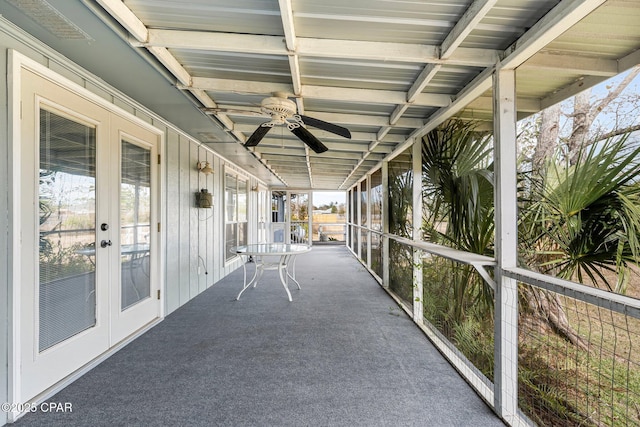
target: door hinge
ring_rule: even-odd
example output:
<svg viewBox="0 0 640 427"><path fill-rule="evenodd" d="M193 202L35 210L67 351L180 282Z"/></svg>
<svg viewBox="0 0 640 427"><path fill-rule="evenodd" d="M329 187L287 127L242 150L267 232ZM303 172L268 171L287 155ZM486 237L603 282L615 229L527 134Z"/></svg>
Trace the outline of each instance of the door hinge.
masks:
<svg viewBox="0 0 640 427"><path fill-rule="evenodd" d="M157 290L157 299L160 300L161 292L160 290Z"/></svg>
<svg viewBox="0 0 640 427"><path fill-rule="evenodd" d="M161 226L159 221L157 224L157 232L160 232L161 230Z"/></svg>
<svg viewBox="0 0 640 427"><path fill-rule="evenodd" d="M161 163L161 156L162 155L158 154L157 159L158 164L160 165Z"/></svg>

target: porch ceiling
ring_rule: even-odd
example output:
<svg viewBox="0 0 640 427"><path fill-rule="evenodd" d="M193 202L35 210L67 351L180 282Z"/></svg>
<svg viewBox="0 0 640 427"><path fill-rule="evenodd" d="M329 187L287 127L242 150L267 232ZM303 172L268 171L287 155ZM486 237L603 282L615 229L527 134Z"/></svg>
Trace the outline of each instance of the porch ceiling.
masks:
<svg viewBox="0 0 640 427"><path fill-rule="evenodd" d="M201 125L183 128L218 152L274 186L325 189L346 189L387 156L454 115L491 121L491 76L494 65L517 69L518 115L527 116L637 64L640 58L640 7L637 0L444 0L418 1L380 0L240 0L232 2L225 0L84 0L84 4L127 40L116 48L133 50L157 63L172 85L193 101L187 113L207 117L212 127L208 134ZM259 124L269 119L256 116L262 99L277 91L290 93L300 113L349 128L353 137L349 140L314 128L309 128L330 150L317 155L282 126L274 128L257 147L246 149L243 144ZM173 112L166 106L174 101L171 97L154 100L171 122ZM68 9L60 0L49 3ZM89 32L85 22L75 22Z"/></svg>

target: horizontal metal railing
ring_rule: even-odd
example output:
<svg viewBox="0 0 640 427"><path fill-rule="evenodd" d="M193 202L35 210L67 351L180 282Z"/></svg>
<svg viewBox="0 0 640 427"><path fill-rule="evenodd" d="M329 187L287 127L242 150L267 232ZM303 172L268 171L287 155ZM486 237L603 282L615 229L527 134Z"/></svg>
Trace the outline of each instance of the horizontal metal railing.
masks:
<svg viewBox="0 0 640 427"><path fill-rule="evenodd" d="M635 349L640 343L640 300L521 268L499 270L501 274L520 283L521 293L524 286L531 286L558 297L563 315L574 325L582 343L576 344L560 337L555 345L547 334L539 334L523 327L519 337L519 347L522 354L518 364L520 399L519 424L545 423L545 418L557 423L571 422L589 425L640 425L640 357ZM487 366L480 367L473 365L474 355L459 349L436 319L435 324L424 318L416 319L410 295L394 295L394 289L385 288L426 333L440 350L489 404L493 404L492 372L487 372ZM495 291L497 285L489 271L498 267L495 259L423 241L418 241L374 230L354 224L346 224L355 230L366 231L423 253L423 266L434 259L443 259L460 266L471 266L484 281ZM560 379L570 369L576 371L571 378L572 382L560 383ZM543 365L532 371L532 360L545 361ZM416 285L408 276L408 289L406 293ZM424 299L428 299L429 286L424 284ZM519 324L525 321L526 313L522 310ZM571 367L555 366L561 360ZM478 331L492 337L492 331ZM375 272L382 285L382 275ZM394 265L388 267L396 269L403 267ZM484 352L491 355L492 348Z"/></svg>

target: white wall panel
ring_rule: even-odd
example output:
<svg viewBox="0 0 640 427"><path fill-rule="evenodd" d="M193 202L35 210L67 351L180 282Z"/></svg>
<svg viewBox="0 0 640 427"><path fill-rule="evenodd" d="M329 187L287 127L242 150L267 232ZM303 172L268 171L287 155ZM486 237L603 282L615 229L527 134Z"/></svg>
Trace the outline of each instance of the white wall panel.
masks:
<svg viewBox="0 0 640 427"><path fill-rule="evenodd" d="M198 145L189 140L189 159L187 165L183 166L187 169L189 177L188 187L186 190L188 197L184 206L181 206L181 210L185 213L185 222L188 224L189 230L187 235L185 235L189 243L189 271L190 275L189 286L189 300L199 293L199 278L197 272L197 266L199 250L199 231L198 210L195 206L195 192L199 190L198 185L199 173L196 168L196 164L198 160Z"/></svg>
<svg viewBox="0 0 640 427"><path fill-rule="evenodd" d="M179 184L178 203L176 206L179 210L179 222L177 226L179 233L179 259L178 257L180 276L180 306L190 300L190 249L189 235L190 231L189 212L189 203L191 200L190 189L191 191L190 173L190 169L189 165L191 160L190 145L187 138L181 136L179 144Z"/></svg>
<svg viewBox="0 0 640 427"><path fill-rule="evenodd" d="M180 210L174 207L179 206L180 196L180 188L179 184L180 170L179 158L180 146L180 137L177 133L170 131L167 136L167 140L164 158L164 168L166 175L166 193L165 197L166 207L166 223L162 225L166 238L166 286L165 305L167 314L172 312L180 306L180 264L179 260L180 252L180 235L179 231L180 217Z"/></svg>

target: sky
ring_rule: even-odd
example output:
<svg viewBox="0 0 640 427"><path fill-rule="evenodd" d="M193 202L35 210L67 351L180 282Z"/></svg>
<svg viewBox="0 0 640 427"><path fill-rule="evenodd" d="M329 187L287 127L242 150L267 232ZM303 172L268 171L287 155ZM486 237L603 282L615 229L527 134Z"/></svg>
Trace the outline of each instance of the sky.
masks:
<svg viewBox="0 0 640 427"><path fill-rule="evenodd" d="M324 205L328 205L331 202L337 202L338 204L345 203L346 199L346 192L317 191L313 191L313 205L317 207Z"/></svg>

